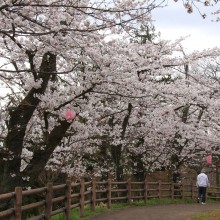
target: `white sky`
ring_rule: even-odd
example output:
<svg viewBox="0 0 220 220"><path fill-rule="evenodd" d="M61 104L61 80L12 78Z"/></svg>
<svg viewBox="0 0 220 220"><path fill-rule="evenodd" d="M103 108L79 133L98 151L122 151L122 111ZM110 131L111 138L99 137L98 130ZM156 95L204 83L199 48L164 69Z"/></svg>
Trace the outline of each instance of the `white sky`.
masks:
<svg viewBox="0 0 220 220"><path fill-rule="evenodd" d="M198 11L197 12L195 8L193 13L189 14L184 7L181 0L175 3L173 0L169 0L169 6L164 8L155 9L153 13L153 20L155 20L154 24L157 32L161 32L161 38L173 41L181 36L186 36L190 35L183 45L186 51L200 50L216 47L220 47L220 22L212 22L211 20L215 18L209 13L215 9L212 7L200 7L201 12L204 12L209 16L205 19L202 18ZM219 2L215 8L220 8L220 4Z"/></svg>

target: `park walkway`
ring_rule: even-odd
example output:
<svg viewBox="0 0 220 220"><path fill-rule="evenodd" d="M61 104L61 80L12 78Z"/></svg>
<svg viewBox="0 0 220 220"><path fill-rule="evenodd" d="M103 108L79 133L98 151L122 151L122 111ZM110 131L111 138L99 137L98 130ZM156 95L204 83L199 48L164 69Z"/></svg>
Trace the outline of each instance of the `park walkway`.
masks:
<svg viewBox="0 0 220 220"><path fill-rule="evenodd" d="M115 211L108 211L110 212L100 214L92 218L89 219L91 220L190 220L190 216L196 212L209 211L213 210L220 209L220 204L208 204L204 205L198 204L170 204L168 205L164 205L141 207L137 207L125 209L123 209Z"/></svg>

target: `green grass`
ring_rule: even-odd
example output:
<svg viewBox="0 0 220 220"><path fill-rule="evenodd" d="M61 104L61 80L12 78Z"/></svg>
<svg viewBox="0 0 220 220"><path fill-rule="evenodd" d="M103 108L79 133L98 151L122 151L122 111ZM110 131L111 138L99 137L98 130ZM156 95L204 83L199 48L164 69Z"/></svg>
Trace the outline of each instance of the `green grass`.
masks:
<svg viewBox="0 0 220 220"><path fill-rule="evenodd" d="M220 220L220 208L219 210L209 211L200 212L192 215L189 219L186 220ZM213 204L217 204L215 203L219 204L219 201L217 200L215 200L211 199L213 200L208 200L209 205L210 203Z"/></svg>
<svg viewBox="0 0 220 220"><path fill-rule="evenodd" d="M219 220L220 218L220 210L216 210L214 211L210 211L199 213L194 214L190 219L191 220Z"/></svg>
<svg viewBox="0 0 220 220"><path fill-rule="evenodd" d="M84 213L84 217L82 218L80 218L79 213L79 208L76 208L71 211L71 219L78 220L85 220L95 215L101 213L106 212L110 209L105 208L105 207L103 208L97 207L95 211L93 211L89 208L85 208ZM57 215L52 217L51 219L54 220L64 220L65 218L64 219L64 214L59 214Z"/></svg>
<svg viewBox="0 0 220 220"><path fill-rule="evenodd" d="M79 213L79 208L77 208L73 209L71 213L72 219L77 220L86 220L98 214L105 212L111 211L138 206L147 206L160 205L171 204L190 203L195 203L195 200L189 198L183 199L168 199L170 198L155 199L151 198L153 199L148 199L146 203L143 200L132 202L131 206L125 203L113 203L111 209L109 209L106 207L101 207L97 206L95 210L96 211L92 211L90 207L85 207L84 212L84 217L82 218L80 218ZM63 220L64 218L64 214L59 214L57 215L52 217L52 220Z"/></svg>

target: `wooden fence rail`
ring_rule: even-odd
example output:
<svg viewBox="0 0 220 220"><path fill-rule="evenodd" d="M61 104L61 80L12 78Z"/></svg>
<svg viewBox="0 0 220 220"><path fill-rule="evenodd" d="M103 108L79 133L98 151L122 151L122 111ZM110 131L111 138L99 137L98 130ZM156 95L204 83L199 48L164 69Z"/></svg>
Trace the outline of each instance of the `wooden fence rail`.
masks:
<svg viewBox="0 0 220 220"><path fill-rule="evenodd" d="M71 220L71 209L79 207L80 218L84 216L84 208L88 203L94 211L97 205L98 204L103 203L109 208L111 208L112 203L118 201L123 201L131 204L133 201L142 200L146 201L150 198L169 198L173 199L178 198L190 198L194 199L197 194L197 187L193 184L180 184L164 182L147 182L147 180L140 182L133 182L129 179L123 182L115 182L110 179L101 182L94 179L92 181L86 182L82 179L77 183L73 183L67 179L66 184L58 185L53 185L52 183L48 183L46 187L28 190L24 190L20 187L16 187L14 192L0 195L0 219L10 219L11 216L16 220L26 219L37 220L43 219L48 220L53 216L60 213L64 213L65 220ZM211 199L220 199L220 187L212 187L208 189L207 197ZM2 208L7 203L7 209Z"/></svg>

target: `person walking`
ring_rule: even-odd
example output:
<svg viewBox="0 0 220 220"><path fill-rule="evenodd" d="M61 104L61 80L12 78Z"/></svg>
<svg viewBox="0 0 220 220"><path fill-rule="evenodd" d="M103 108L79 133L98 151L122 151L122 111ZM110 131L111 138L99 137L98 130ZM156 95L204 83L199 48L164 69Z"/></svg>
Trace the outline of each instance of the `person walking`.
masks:
<svg viewBox="0 0 220 220"><path fill-rule="evenodd" d="M204 169L202 169L200 173L200 174L197 175L197 180L196 184L198 188L198 197L197 202L200 203L200 199L203 205L206 204L206 193L207 187L211 186L210 185L208 177L206 174L206 170Z"/></svg>

